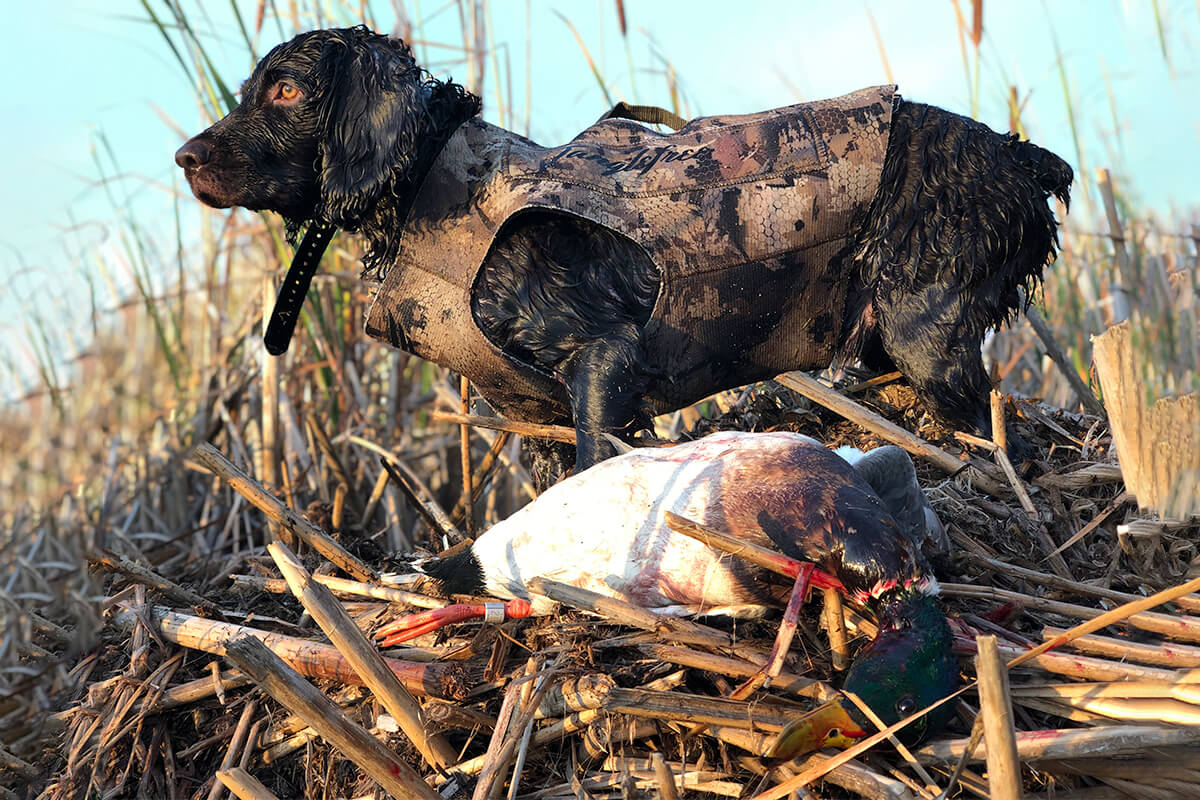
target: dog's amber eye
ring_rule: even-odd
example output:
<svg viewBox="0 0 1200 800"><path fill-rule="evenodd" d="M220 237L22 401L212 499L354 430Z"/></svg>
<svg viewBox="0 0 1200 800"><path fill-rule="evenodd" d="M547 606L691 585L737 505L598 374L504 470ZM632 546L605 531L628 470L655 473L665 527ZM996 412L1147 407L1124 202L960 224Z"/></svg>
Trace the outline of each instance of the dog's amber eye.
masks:
<svg viewBox="0 0 1200 800"><path fill-rule="evenodd" d="M276 84L274 93L273 100L288 103L294 102L300 98L302 94L300 90L292 84L285 81L281 81Z"/></svg>

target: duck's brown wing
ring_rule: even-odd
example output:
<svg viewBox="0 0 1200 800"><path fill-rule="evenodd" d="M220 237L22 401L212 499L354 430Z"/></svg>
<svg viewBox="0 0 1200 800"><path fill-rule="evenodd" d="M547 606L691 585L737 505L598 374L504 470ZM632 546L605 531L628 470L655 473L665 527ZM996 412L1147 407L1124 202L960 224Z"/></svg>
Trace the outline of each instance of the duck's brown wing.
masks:
<svg viewBox="0 0 1200 800"><path fill-rule="evenodd" d="M719 504L721 521L730 533L764 547L774 547L794 558L810 561L837 576L851 593L876 594L878 585L909 580L929 574L927 563L870 485L844 460L817 443L801 441L792 446L745 452L724 462L714 500Z"/></svg>

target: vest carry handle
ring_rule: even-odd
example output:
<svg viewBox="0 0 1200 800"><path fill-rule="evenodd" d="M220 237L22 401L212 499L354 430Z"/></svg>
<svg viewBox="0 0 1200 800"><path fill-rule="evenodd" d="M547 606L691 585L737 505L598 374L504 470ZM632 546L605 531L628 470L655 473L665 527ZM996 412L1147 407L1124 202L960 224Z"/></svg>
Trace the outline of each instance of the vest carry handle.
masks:
<svg viewBox="0 0 1200 800"><path fill-rule="evenodd" d="M646 105L633 105L620 101L600 119L602 120L616 118L627 119L645 124L662 124L678 131L688 122L678 115L672 112L659 107Z"/></svg>

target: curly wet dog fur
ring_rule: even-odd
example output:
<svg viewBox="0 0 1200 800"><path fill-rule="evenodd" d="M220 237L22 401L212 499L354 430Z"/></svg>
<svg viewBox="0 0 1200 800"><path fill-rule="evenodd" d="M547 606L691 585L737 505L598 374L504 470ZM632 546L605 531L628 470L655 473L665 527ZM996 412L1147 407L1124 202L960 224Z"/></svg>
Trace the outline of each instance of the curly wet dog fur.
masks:
<svg viewBox="0 0 1200 800"><path fill-rule="evenodd" d="M987 434L990 425L985 399L990 386L980 355L981 337L1020 309L1019 287L1032 290L1056 252L1056 220L1046 201L1052 193L1067 203L1073 170L1053 153L940 108L901 100L896 109L879 189L868 211L856 219L835 264L849 289L837 360L901 370L929 411L960 428ZM406 43L359 28L306 33L268 53L242 88L242 103L231 114L185 144L175 155L197 197L211 206L274 210L283 215L293 235L307 221L322 219L365 238L364 277L381 278L389 267L416 188L451 132L481 109L478 99L453 82L434 79L416 64ZM610 453L604 433L626 434L646 425L642 397L650 375L640 336L658 295L659 273L641 248L622 236L577 218L544 211L522 214L503 229L477 277L471 308L479 328L501 349L558 377L571 395L574 420L578 435L577 467L585 467ZM542 444L533 448L540 483L550 482L572 463L570 448Z"/></svg>

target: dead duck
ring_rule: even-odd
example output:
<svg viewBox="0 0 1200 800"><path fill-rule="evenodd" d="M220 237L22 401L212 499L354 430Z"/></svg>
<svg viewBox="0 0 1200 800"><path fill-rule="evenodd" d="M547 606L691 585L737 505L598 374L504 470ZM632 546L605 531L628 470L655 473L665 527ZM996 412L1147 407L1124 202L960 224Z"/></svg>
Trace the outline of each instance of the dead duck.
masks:
<svg viewBox="0 0 1200 800"><path fill-rule="evenodd" d="M944 546L945 534L923 496L907 453L897 448L837 453L801 434L725 432L667 448L638 449L603 462L550 488L533 502L481 535L471 546L450 557L427 561L422 569L446 592L525 599L535 614L549 612L554 604L524 588L527 579L541 575L665 613L727 613L744 616L786 600L788 592L759 568L675 532L664 522L667 511L814 565L839 580L847 595L868 606L877 615L881 631L846 673L845 689L859 695L887 724L944 697L958 684L957 664L951 652L952 635L935 597L939 588L921 548ZM812 720L812 736L799 738L798 750L811 749L839 739L841 731L865 731L866 721L857 711L833 704ZM909 740L919 739L945 722L944 712L909 725Z"/></svg>

